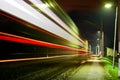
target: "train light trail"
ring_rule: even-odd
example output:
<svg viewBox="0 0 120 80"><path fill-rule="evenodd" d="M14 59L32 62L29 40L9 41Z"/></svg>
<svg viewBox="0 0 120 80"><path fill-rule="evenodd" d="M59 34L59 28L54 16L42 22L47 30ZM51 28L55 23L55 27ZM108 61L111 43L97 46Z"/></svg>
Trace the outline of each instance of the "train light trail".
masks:
<svg viewBox="0 0 120 80"><path fill-rule="evenodd" d="M5 40L15 42L27 44L30 44L35 45L48 47L53 48L57 48L61 49L72 50L84 52L84 50L77 49L75 48L71 48L66 46L55 44L42 41L40 41L33 39L23 37L10 34L6 33L0 32L0 40Z"/></svg>
<svg viewBox="0 0 120 80"><path fill-rule="evenodd" d="M62 57L75 56L79 56L77 55L62 55L60 56L51 56L47 57L49 56L45 57L38 57L30 58L26 58L14 59L10 59L0 60L0 63L11 62L26 61L39 60L46 59L57 58Z"/></svg>
<svg viewBox="0 0 120 80"><path fill-rule="evenodd" d="M78 28L77 27L70 18L70 16L69 18L55 1L33 0L1 0L0 3L0 17L1 17L6 20L8 20L3 23L1 23L0 34L0 40L4 43L1 43L1 57L2 59L6 59L9 58L9 59L13 58L32 57L39 57L37 56L45 57L49 55L49 56L62 55L84 54L87 52L86 47L87 46L85 40L82 40L79 36ZM8 60L8 62L11 61L18 61L27 60L31 60L34 58L29 58L31 59L20 59ZM16 46L16 48L15 48L10 46ZM5 23L6 25L3 24ZM17 54L20 53L22 54Z"/></svg>
<svg viewBox="0 0 120 80"><path fill-rule="evenodd" d="M5 0L1 0L0 3L0 9L5 12L10 14L22 20L24 20L24 21L34 25L38 27L51 33L61 37L67 40L75 43L82 46L84 45L78 40L67 32L52 21L48 18L42 14L37 11L37 10L33 8L23 0L9 0L11 1ZM7 8L8 7L10 8Z"/></svg>
<svg viewBox="0 0 120 80"><path fill-rule="evenodd" d="M44 12L44 13L47 14L49 17L51 17L53 20L56 21L59 25L61 25L64 29L66 29L67 31L70 32L71 34L74 35L76 38L79 39L80 41L84 43L82 40L56 15L49 9L48 6L45 4L43 2L39 0L39 1L35 1L35 0L33 1L33 0L30 0L30 2L33 2L30 5L32 5L32 6L34 5L39 8L37 8ZM33 4L32 4L33 3Z"/></svg>

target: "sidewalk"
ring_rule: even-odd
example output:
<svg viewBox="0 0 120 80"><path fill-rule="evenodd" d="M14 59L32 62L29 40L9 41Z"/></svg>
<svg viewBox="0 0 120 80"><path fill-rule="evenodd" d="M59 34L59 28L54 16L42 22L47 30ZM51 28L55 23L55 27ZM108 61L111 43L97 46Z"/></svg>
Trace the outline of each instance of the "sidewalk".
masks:
<svg viewBox="0 0 120 80"><path fill-rule="evenodd" d="M76 69L76 72L72 75L70 76L68 80L112 80L110 74L106 71L105 70L102 64L101 65L102 61L98 60L98 57L96 56L94 56L83 65Z"/></svg>

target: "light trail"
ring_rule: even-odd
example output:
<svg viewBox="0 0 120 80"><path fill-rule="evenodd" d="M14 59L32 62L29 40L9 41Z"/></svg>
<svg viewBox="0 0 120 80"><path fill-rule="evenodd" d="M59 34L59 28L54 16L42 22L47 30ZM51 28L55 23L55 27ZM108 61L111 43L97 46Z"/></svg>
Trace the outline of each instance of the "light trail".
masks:
<svg viewBox="0 0 120 80"><path fill-rule="evenodd" d="M11 1L7 0L1 0L0 3L0 9L6 13L7 13L17 18L19 18L19 19L34 25L37 26L37 27L47 31L51 33L60 37L64 38L64 39L74 43L82 46L82 43L74 37L60 27L52 21L42 14L38 12L38 11L33 8L23 0L9 0Z"/></svg>
<svg viewBox="0 0 120 80"><path fill-rule="evenodd" d="M47 5L45 5L42 1L38 0L40 1L31 0L29 1L33 3L32 6L34 5L39 9L41 10L50 17L56 22L60 25L66 30L69 32L79 40L80 40L80 43L81 41L84 45L86 43L76 35L64 22L56 15L49 9ZM30 3L30 5L31 5L31 4Z"/></svg>
<svg viewBox="0 0 120 80"><path fill-rule="evenodd" d="M69 41L59 36L49 32L41 28L39 28L36 26L27 22L23 21L19 19L9 15L3 12L0 12L0 14L15 21L25 25L29 27L42 32L46 34L54 37L66 42L68 42L75 45L79 45L71 41Z"/></svg>
<svg viewBox="0 0 120 80"><path fill-rule="evenodd" d="M71 50L78 51L84 53L85 51L85 50L74 48L69 47L57 44L55 44L47 42L37 40L28 38L15 35L2 32L0 32L0 40L4 40L9 41L20 43L29 44L35 45L48 47L53 48L63 49L67 50Z"/></svg>
<svg viewBox="0 0 120 80"><path fill-rule="evenodd" d="M67 56L78 56L76 54L74 55L67 55L57 56L53 56L47 57L49 56L45 57L41 57L29 58L24 58L16 59L12 59L0 60L0 63L11 62L26 61L39 60L46 59L57 58Z"/></svg>

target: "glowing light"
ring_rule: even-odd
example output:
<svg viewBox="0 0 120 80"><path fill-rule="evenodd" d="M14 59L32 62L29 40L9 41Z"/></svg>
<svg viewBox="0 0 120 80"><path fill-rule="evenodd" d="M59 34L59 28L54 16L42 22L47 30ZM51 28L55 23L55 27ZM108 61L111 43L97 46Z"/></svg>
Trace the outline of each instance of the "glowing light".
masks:
<svg viewBox="0 0 120 80"><path fill-rule="evenodd" d="M112 6L112 4L108 3L106 5L105 3L105 8L111 8Z"/></svg>

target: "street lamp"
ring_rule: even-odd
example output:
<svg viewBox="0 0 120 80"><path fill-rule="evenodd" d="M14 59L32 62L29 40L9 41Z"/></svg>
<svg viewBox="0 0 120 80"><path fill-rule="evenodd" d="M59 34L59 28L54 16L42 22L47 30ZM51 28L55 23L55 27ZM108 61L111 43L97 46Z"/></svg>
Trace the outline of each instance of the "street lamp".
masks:
<svg viewBox="0 0 120 80"><path fill-rule="evenodd" d="M100 29L100 42L99 46L100 46L101 57L104 56L104 38L103 25L103 18L99 19L101 20ZM117 18L118 8L116 6L116 14L115 19L115 23L114 36L114 43L113 47L114 45L113 50L113 66L114 68L115 59L115 55L116 41L116 36L117 22ZM107 9L109 9L113 6L112 3L107 3L103 6ZM98 26L98 25L92 22L88 21L87 20L88 23L94 25L94 26Z"/></svg>
<svg viewBox="0 0 120 80"><path fill-rule="evenodd" d="M99 35L101 35L100 42L100 47L101 57L105 56L104 55L104 37L103 24L103 16L101 19L101 25L100 30L101 34ZM113 6L112 5L111 3L107 3L103 6L107 9L109 9Z"/></svg>
<svg viewBox="0 0 120 80"><path fill-rule="evenodd" d="M105 6L105 8L111 8L112 6L112 4L110 3L106 3Z"/></svg>
<svg viewBox="0 0 120 80"><path fill-rule="evenodd" d="M112 64L114 69L115 65L115 55L116 43L116 36L117 28L117 24L118 12L118 6L116 6L115 13L115 23L114 34L114 38L113 51L113 63ZM111 3L107 3L106 5L105 3L105 8L111 8L112 6L112 4Z"/></svg>

